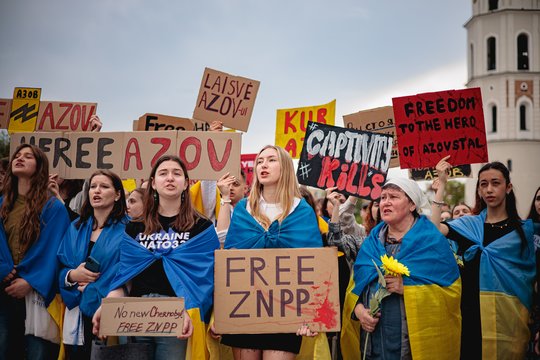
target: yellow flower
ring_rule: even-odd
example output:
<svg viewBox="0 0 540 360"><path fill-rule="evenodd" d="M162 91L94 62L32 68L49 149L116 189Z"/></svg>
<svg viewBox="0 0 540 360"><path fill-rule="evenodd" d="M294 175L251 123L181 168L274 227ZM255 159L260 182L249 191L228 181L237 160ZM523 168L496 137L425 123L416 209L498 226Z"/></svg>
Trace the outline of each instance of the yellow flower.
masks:
<svg viewBox="0 0 540 360"><path fill-rule="evenodd" d="M408 268L404 265L400 263L395 259L391 256L389 258L386 254L382 256L381 255L382 266L385 273L386 274L390 275L395 276L401 275L410 276L410 273Z"/></svg>

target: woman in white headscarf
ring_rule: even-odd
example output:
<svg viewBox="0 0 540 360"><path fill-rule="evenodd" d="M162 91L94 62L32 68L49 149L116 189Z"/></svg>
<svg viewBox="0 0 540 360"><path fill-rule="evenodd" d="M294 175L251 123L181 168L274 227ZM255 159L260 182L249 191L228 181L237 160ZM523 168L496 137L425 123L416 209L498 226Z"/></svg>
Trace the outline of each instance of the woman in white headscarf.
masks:
<svg viewBox="0 0 540 360"><path fill-rule="evenodd" d="M420 215L421 208L428 203L423 193L414 181L403 178L388 180L382 191L380 201L380 212L382 221L372 230L360 249L354 267L355 286L353 291L359 298L352 315L360 320L361 328L361 343L363 352L366 337L369 333L366 354L368 359L459 359L461 321L460 310L460 293L461 287L458 268L447 241L427 217ZM386 289L392 294L382 300L380 311L372 316L370 312L370 301L380 286L374 261L381 268L383 256L392 257L407 267L410 272L408 276L385 273Z"/></svg>

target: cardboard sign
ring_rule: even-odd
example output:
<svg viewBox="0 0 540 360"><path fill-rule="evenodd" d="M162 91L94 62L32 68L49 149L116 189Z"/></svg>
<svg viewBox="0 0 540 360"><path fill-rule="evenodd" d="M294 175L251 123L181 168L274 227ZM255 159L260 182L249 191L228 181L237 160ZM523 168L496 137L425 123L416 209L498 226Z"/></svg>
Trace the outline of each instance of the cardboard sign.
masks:
<svg viewBox="0 0 540 360"><path fill-rule="evenodd" d="M480 87L461 90L452 90L393 98L393 105L398 142L400 163L401 168L419 168L434 167L443 156L452 155L449 160L452 164L457 165L488 162L488 155L481 92Z"/></svg>
<svg viewBox="0 0 540 360"><path fill-rule="evenodd" d="M358 130L380 133L391 135L393 139L392 157L391 158L390 167L399 167L399 161L397 139L395 131L393 110L392 106L386 106L373 109L365 110L355 113L343 116L344 126L347 128L352 128Z"/></svg>
<svg viewBox="0 0 540 360"><path fill-rule="evenodd" d="M15 88L14 90L8 130L9 133L20 132L29 132L34 131L38 115L40 104L41 88Z"/></svg>
<svg viewBox="0 0 540 360"><path fill-rule="evenodd" d="M200 120L192 119L192 121L194 125L194 131L209 131L210 127L210 124Z"/></svg>
<svg viewBox="0 0 540 360"><path fill-rule="evenodd" d="M247 132L260 82L255 80L232 75L219 71L208 68L205 68L198 97L196 106L193 115L193 119L202 120L208 123L215 121L221 121L227 127Z"/></svg>
<svg viewBox="0 0 540 360"><path fill-rule="evenodd" d="M120 298L103 298L102 305L99 335L116 336L177 336L182 335L184 302L184 298L168 297L155 297L149 298L124 297Z"/></svg>
<svg viewBox="0 0 540 360"><path fill-rule="evenodd" d="M237 173L240 163L241 135L236 133L197 132L179 131L157 131L153 132L102 132L98 133L84 132L42 132L14 134L11 138L11 153L21 143L35 144L45 152L49 159L51 173L56 173L61 177L68 179L86 179L97 169L109 169L123 178L135 178L140 179L148 177L152 166L163 154L174 154L183 159L187 167L190 179L198 179L217 180L225 172Z"/></svg>
<svg viewBox="0 0 540 360"><path fill-rule="evenodd" d="M375 200L379 198L385 181L391 157L392 143L392 136L388 135L343 128L309 122L306 137L298 165L297 176L299 183L323 189L336 186L338 192L370 200Z"/></svg>
<svg viewBox="0 0 540 360"><path fill-rule="evenodd" d="M75 102L53 101L42 101L40 105L35 131L69 131L78 132L91 131L90 126L90 118L97 113L97 103Z"/></svg>
<svg viewBox="0 0 540 360"><path fill-rule="evenodd" d="M12 100L10 99L0 99L0 129L7 129L8 127L11 109L12 104Z"/></svg>
<svg viewBox="0 0 540 360"><path fill-rule="evenodd" d="M248 186L248 188L251 188L252 182L253 182L254 164L255 159L257 155L258 154L242 154L241 157L241 168L244 172L246 175L246 183Z"/></svg>
<svg viewBox="0 0 540 360"><path fill-rule="evenodd" d="M152 114L147 113L140 117L137 123L137 130L142 131L176 130L189 131L194 131L194 124L190 119L170 116L158 114Z"/></svg>
<svg viewBox="0 0 540 360"><path fill-rule="evenodd" d="M335 111L336 99L326 104L308 107L285 109L277 109L277 115L276 130L275 145L282 147L290 154L293 159L298 159L303 145L307 125L308 121L331 125L335 125Z"/></svg>
<svg viewBox="0 0 540 360"><path fill-rule="evenodd" d="M415 180L424 180L431 181L438 177L436 169L432 168L425 169L409 169L409 177ZM471 165L460 165L451 168L449 176L451 178L455 178L470 177L472 176Z"/></svg>
<svg viewBox="0 0 540 360"><path fill-rule="evenodd" d="M248 333L295 333L302 324L307 323L312 331L340 331L339 288L338 283L337 248L313 248L289 249L219 250L215 251L215 280L214 303L215 329L220 334Z"/></svg>

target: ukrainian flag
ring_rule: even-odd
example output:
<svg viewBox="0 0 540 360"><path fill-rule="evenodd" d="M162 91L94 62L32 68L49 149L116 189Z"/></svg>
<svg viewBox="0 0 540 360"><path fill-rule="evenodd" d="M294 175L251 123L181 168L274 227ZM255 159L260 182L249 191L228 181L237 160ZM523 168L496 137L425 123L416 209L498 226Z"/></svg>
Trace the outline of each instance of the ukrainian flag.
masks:
<svg viewBox="0 0 540 360"><path fill-rule="evenodd" d="M529 338L528 320L532 302L532 294L535 275L535 254L533 238L534 232L532 220L527 220L521 224L528 244L524 248L516 230L498 239L487 246L483 247L484 231L484 224L487 213L485 209L477 216L469 216L454 220L449 224L454 230L475 243L464 254L465 260L471 260L480 250L480 309L482 336L482 359L523 359Z"/></svg>
<svg viewBox="0 0 540 360"><path fill-rule="evenodd" d="M402 240L401 249L394 257L410 270L410 276L403 276L404 292L404 300L410 344L413 359L460 359L461 319L460 303L461 295L461 282L457 264L445 238L426 216L420 216ZM377 280L377 273L372 261L382 267L381 256L386 254L385 248L379 237L381 231L387 226L384 222L374 228L361 247L354 266L354 279L355 285L352 292L358 296L366 289L371 282Z"/></svg>

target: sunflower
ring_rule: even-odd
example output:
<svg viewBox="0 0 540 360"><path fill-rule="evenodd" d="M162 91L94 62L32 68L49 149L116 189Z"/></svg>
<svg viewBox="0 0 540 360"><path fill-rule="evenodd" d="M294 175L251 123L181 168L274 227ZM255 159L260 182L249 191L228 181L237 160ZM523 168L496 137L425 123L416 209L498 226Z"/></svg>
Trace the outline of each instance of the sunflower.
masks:
<svg viewBox="0 0 540 360"><path fill-rule="evenodd" d="M410 274L409 269L391 256L389 258L386 254L380 257L381 260L383 269L385 273L392 276L396 276L401 275L410 276Z"/></svg>

